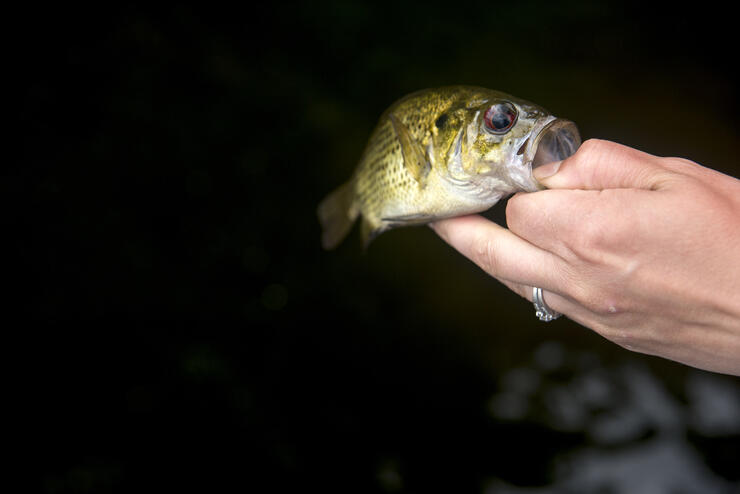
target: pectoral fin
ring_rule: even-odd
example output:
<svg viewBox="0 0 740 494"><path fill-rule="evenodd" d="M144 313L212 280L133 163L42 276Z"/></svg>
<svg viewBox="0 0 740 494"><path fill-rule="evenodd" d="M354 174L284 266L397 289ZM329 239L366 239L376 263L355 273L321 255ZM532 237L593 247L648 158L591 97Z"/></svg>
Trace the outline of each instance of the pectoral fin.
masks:
<svg viewBox="0 0 740 494"><path fill-rule="evenodd" d="M396 135L400 143L405 168L411 174L421 187L425 186L425 180L431 168L430 163L422 146L418 141L414 139L407 127L394 115L391 113L389 117Z"/></svg>

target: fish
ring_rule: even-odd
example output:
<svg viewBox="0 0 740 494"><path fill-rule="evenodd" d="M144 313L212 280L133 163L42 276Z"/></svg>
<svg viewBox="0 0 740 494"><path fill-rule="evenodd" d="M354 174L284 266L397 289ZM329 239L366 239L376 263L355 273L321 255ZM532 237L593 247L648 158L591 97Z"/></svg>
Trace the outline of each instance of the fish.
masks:
<svg viewBox="0 0 740 494"><path fill-rule="evenodd" d="M387 108L380 117L349 180L327 195L318 205L317 214L322 229L321 244L326 251L336 248L348 234L359 217L364 248L380 234L392 228L424 224L441 219L485 211L510 194L520 191L537 191L543 188L532 175L533 168L571 156L581 144L580 132L572 121L556 117L540 106L499 91L479 87L459 85L425 89L406 95Z"/></svg>

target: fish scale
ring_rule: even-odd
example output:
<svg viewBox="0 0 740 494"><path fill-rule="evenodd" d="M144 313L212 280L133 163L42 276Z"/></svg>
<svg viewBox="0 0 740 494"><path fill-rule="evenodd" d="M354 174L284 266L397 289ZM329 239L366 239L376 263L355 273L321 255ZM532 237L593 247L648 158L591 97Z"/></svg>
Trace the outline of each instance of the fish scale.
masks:
<svg viewBox="0 0 740 494"><path fill-rule="evenodd" d="M358 206L363 212L365 219L373 225L382 222L383 212L389 198L402 197L409 203L418 203L419 185L404 165L400 144L390 121L386 118L382 118L374 134L370 139L365 153L357 169L354 180ZM413 138L421 143L425 142L429 135L428 122L431 115L440 113L439 108L444 107L447 100L439 94L428 93L416 98L410 97L398 102L391 110L400 115L400 120L409 130Z"/></svg>
<svg viewBox="0 0 740 494"><path fill-rule="evenodd" d="M403 165L400 145L397 140L390 121L386 121L383 125L379 126L377 133L370 141L372 145L361 161L353 180L358 204L368 221L380 221L380 215L383 209L383 205L389 198L395 195L404 195L409 198L413 193L414 180Z"/></svg>

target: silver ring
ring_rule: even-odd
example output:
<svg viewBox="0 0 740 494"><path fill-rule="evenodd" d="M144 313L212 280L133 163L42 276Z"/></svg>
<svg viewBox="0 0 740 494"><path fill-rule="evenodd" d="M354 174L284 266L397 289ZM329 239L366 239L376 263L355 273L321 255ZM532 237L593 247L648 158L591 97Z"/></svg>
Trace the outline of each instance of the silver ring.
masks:
<svg viewBox="0 0 740 494"><path fill-rule="evenodd" d="M547 322L554 320L561 316L561 313L555 311L548 307L544 300L542 289L538 287L533 287L533 303L536 311L536 315L540 321Z"/></svg>

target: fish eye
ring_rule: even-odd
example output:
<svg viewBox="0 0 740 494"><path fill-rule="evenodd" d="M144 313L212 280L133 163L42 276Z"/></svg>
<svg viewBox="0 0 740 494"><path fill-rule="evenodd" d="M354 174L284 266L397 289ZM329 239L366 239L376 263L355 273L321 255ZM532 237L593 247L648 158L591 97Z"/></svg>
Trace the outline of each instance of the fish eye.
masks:
<svg viewBox="0 0 740 494"><path fill-rule="evenodd" d="M487 130L495 134L503 134L512 128L516 121L518 114L516 108L510 103L506 102L502 102L493 105L487 109L484 115L484 121Z"/></svg>

